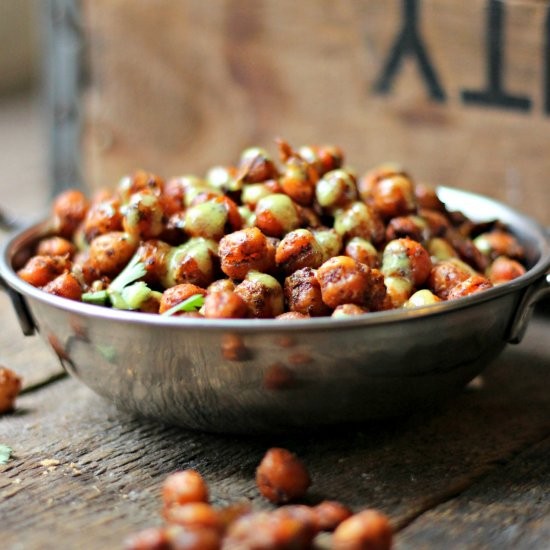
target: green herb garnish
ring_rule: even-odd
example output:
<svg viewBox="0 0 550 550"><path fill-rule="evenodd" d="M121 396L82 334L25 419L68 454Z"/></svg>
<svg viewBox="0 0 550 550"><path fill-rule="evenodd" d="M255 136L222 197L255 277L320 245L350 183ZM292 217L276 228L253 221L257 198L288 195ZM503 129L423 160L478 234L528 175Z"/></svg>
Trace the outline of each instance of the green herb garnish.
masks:
<svg viewBox="0 0 550 550"><path fill-rule="evenodd" d="M12 448L2 444L0 444L0 465L3 465L7 463L10 458L13 451Z"/></svg>
<svg viewBox="0 0 550 550"><path fill-rule="evenodd" d="M88 303L99 305L108 305L108 302L114 309L136 310L150 297L152 290L142 281L137 281L147 274L145 266L136 253L122 271L110 284L105 290L85 293L82 296L82 301Z"/></svg>
<svg viewBox="0 0 550 550"><path fill-rule="evenodd" d="M189 312L196 311L204 304L204 296L201 294L195 294L166 311L161 315L170 316L178 312L183 311Z"/></svg>

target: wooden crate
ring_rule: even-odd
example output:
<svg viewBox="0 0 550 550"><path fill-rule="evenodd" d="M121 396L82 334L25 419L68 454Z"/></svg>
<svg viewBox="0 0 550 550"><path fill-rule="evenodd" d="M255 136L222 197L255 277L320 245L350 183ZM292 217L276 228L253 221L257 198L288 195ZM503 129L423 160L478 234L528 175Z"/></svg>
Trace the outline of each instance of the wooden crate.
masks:
<svg viewBox="0 0 550 550"><path fill-rule="evenodd" d="M550 124L550 5L547 1L449 0L140 0L81 0L83 37L86 48L87 82L81 101L81 157L85 182L92 187L112 185L124 174L140 166L167 176L185 173L202 173L213 164L234 162L242 149L256 143L272 150L273 136L283 136L294 144L330 142L343 146L350 164L360 171L384 161L398 161L419 180L456 186L481 192L510 203L544 223L549 224Z"/></svg>

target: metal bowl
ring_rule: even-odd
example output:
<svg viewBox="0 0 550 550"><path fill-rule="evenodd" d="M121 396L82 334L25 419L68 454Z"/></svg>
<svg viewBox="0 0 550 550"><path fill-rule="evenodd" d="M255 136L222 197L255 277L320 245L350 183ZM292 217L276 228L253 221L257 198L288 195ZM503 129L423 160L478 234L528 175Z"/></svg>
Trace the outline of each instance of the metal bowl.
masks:
<svg viewBox="0 0 550 550"><path fill-rule="evenodd" d="M535 303L550 292L550 244L544 229L532 220L495 201L470 193L449 188L438 188L439 197L452 209L461 211L473 220L501 219L515 233L525 247L530 269L518 279L464 299L414 309L380 312L344 319L320 318L287 321L271 320L215 320L163 317L156 315L114 310L67 300L42 292L19 279L15 272L30 254L32 244L46 232L47 224L36 225L15 235L4 244L0 261L0 275L16 309L25 335L37 331L54 350L66 370L118 407L139 415L195 429L218 432L258 432L350 422L397 415L435 403L455 393L487 366L507 344L520 342Z"/></svg>

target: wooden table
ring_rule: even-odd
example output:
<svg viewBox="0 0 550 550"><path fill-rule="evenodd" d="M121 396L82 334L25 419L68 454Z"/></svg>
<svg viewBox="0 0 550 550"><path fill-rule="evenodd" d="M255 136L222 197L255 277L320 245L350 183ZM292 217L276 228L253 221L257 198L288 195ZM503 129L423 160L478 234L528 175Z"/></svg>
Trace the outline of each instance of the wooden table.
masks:
<svg viewBox="0 0 550 550"><path fill-rule="evenodd" d="M396 528L396 549L446 548L473 549L549 549L550 531L550 312L538 313L520 346L510 346L486 372L482 383L465 391L439 411L360 427L306 432L296 436L235 437L193 433L137 420L119 412L74 379L66 377L54 356L38 337L23 338L6 296L0 293L0 363L17 371L24 379L24 391L18 400L16 413L0 417L0 443L14 448L8 464L0 467L0 546L3 550L120 548L126 535L144 527L160 524L159 489L166 475L180 468L196 467L209 483L214 505L248 500L255 509L269 508L255 488L254 471L266 448L277 445L291 449L304 460L314 480L307 499L313 503L325 498L338 499L357 510L375 506L390 516ZM3 198L9 195L16 210L37 199L37 194L14 196L0 185Z"/></svg>

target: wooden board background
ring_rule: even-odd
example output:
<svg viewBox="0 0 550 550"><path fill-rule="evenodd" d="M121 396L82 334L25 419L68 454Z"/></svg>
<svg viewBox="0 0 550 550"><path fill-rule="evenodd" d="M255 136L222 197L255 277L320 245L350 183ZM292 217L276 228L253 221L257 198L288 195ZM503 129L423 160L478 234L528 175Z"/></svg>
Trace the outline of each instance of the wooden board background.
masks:
<svg viewBox="0 0 550 550"><path fill-rule="evenodd" d="M272 149L273 136L281 135L295 144L333 142L344 147L350 164L360 171L384 161L399 161L418 179L475 190L503 200L545 223L549 223L550 125L550 15L547 1L447 0L314 0L298 2L291 0L81 0L88 76L84 97L82 150L85 179L92 188L114 184L123 174L142 166L167 176L190 172L200 174L213 164L234 162L242 149L255 143ZM381 91L381 81L402 34L407 40L385 90ZM489 90L496 96L483 103L472 99L472 93Z"/></svg>

